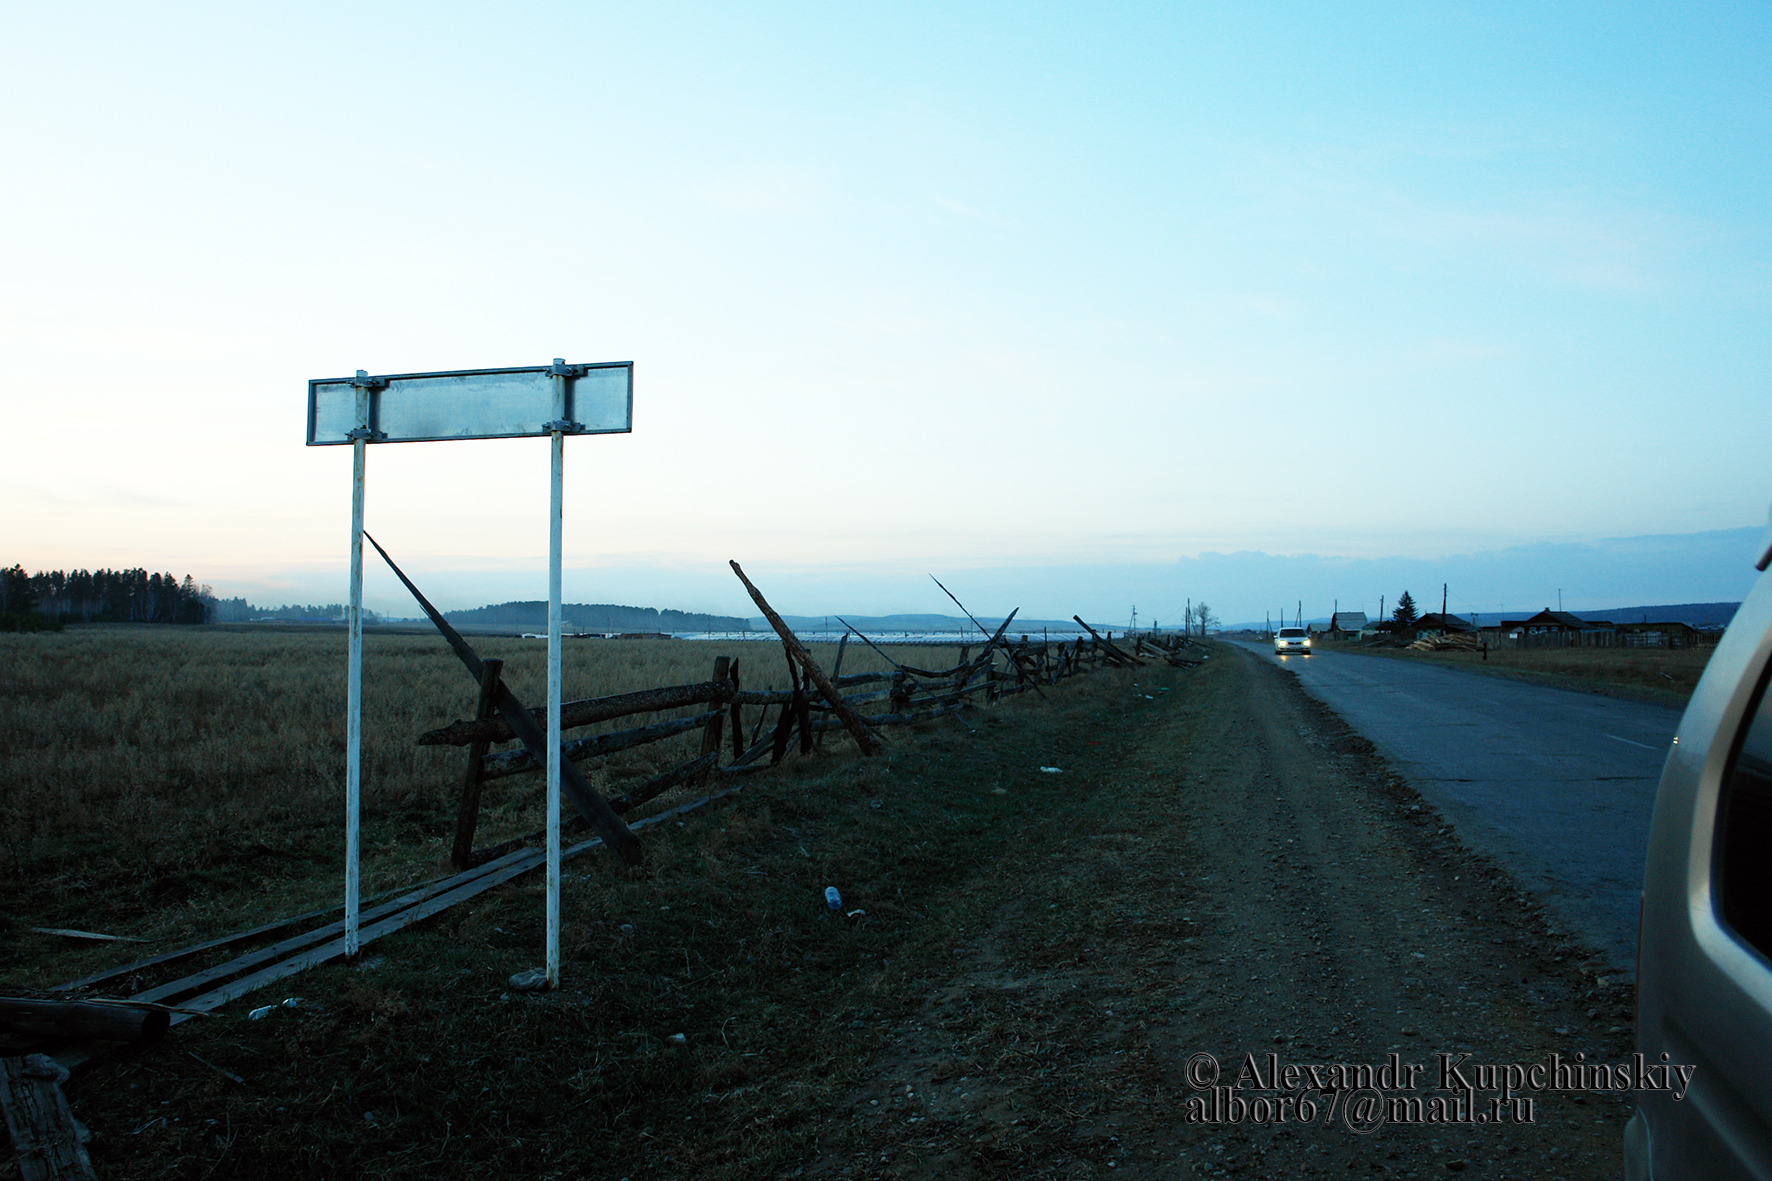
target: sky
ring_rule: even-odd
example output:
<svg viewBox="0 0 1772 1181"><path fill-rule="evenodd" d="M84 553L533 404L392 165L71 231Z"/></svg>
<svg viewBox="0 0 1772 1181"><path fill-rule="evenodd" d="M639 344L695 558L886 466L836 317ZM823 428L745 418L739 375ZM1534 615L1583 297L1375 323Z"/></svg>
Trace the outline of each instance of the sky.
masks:
<svg viewBox="0 0 1772 1181"><path fill-rule="evenodd" d="M1741 596L1772 497L1772 185L1772 10L1762 5L1485 5L595 4L89 4L16 7L0 45L0 413L0 565L166 569L258 603L341 601L347 594L350 451L302 445L309 378L592 361L635 362L634 432L567 442L565 598L752 615L730 557L787 613L945 611L932 571L979 613L1112 619L1205 597L1229 620L1305 596L1369 605L1439 568L1485 571L1464 593L1472 611L1545 602L1574 580L1587 606ZM546 597L547 442L530 439L371 447L367 525L443 607ZM371 566L367 605L411 615L400 586ZM1630 561L1580 563L1611 545Z"/></svg>

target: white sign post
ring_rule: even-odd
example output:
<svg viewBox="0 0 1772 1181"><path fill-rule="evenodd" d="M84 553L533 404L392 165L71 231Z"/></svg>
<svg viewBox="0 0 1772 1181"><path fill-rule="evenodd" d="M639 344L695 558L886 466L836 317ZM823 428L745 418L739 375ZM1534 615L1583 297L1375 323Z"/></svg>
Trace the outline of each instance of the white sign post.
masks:
<svg viewBox="0 0 1772 1181"><path fill-rule="evenodd" d="M372 376L361 370L352 378L311 380L308 384L307 446L352 445L353 456L346 789L345 951L349 957L358 952L362 630L361 613L363 518L367 443L548 436L551 450L547 719L547 868L546 977L550 989L559 984L561 783L563 442L566 435L631 432L632 362L570 365L557 358L551 366Z"/></svg>

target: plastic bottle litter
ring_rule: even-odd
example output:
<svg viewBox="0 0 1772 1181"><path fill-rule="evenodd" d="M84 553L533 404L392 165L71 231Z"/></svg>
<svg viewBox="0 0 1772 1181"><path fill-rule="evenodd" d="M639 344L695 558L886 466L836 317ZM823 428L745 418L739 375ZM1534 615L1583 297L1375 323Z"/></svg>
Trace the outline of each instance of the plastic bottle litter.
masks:
<svg viewBox="0 0 1772 1181"><path fill-rule="evenodd" d="M842 901L839 892L835 886L827 886L824 893L826 903L828 908L834 912L842 909Z"/></svg>
<svg viewBox="0 0 1772 1181"><path fill-rule="evenodd" d="M304 999L298 996L291 996L277 1004L264 1006L253 1009L247 1015L249 1020L261 1020L279 1008L295 1009L301 1007Z"/></svg>

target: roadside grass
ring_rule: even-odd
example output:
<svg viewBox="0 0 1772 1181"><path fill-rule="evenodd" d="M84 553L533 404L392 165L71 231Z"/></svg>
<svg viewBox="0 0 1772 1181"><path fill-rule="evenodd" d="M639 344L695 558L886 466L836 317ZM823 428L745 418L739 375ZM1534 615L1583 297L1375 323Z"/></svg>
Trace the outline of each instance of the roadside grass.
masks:
<svg viewBox="0 0 1772 1181"><path fill-rule="evenodd" d="M282 999L268 994L180 1027L161 1044L88 1067L69 1086L101 1176L295 1176L768 1177L866 1145L865 1133L834 1112L997 912L1028 867L1068 857L1084 833L1151 786L1120 766L1146 714L1190 687L1180 670L1099 671L992 707L889 734L891 757L867 761L831 748L760 776L738 796L648 831L646 870L628 872L604 856L566 865L563 989L544 995L510 994L505 978L542 958L543 897L538 879L524 879L369 946L357 964L319 967L279 986L305 999L258 1022L241 1019L248 1006ZM1047 903L1054 939L1101 919L1087 891L1055 889ZM842 891L843 913L824 907L826 885Z"/></svg>
<svg viewBox="0 0 1772 1181"><path fill-rule="evenodd" d="M1707 664L1714 647L1680 649L1588 648L1491 649L1485 659L1482 652L1425 652L1400 648L1368 647L1357 643L1316 641L1324 650L1426 662L1526 680L1555 687L1606 692L1654 704L1683 709Z"/></svg>
<svg viewBox="0 0 1772 1181"><path fill-rule="evenodd" d="M41 987L127 959L124 946L76 944L30 931L33 926L68 927L146 938L155 951L336 902L343 863L345 636L252 629L97 625L0 639L0 873L10 905L0 909L0 970L17 983ZM477 688L439 636L371 635L365 642L363 872L366 894L444 874L465 754L459 748L416 746L419 733L472 714ZM735 656L746 688L785 687L788 675L780 644L767 642L587 641L565 646L565 687L570 699L708 679L717 655ZM543 824L542 778L530 775L491 781L484 792L479 840L488 843L538 830ZM688 734L585 765L593 778L617 790L693 758L701 736ZM506 659L505 678L526 704L545 702L545 644L506 637L477 637L478 652ZM849 646L845 672L885 669L885 661L861 645ZM695 712L684 709L574 729L573 737ZM895 648L900 660L941 664L954 652ZM637 816L685 801L687 790L661 797ZM826 748L843 751L849 740L827 734ZM835 645L814 647L828 669Z"/></svg>

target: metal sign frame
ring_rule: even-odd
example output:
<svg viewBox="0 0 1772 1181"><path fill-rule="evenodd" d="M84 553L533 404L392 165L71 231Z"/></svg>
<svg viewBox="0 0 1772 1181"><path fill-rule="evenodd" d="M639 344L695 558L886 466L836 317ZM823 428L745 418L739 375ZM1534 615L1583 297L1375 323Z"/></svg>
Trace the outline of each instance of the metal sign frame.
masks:
<svg viewBox="0 0 1772 1181"><path fill-rule="evenodd" d="M556 357L551 365L372 376L360 369L354 377L309 380L306 431L307 446L351 445L353 449L352 522L351 526L346 778L345 954L354 957L359 947L361 764L362 574L366 444L527 437L550 438L550 547L547 690L547 866L546 983L558 988L560 959L562 534L564 437L568 434L629 433L632 428L632 361L573 365Z"/></svg>
<svg viewBox="0 0 1772 1181"><path fill-rule="evenodd" d="M632 362L569 365L558 359L550 366L463 370L373 376L360 370L352 377L308 381L307 446L342 445L353 442L358 430L367 430L369 442L416 442L547 436L556 425L567 435L631 432Z"/></svg>

